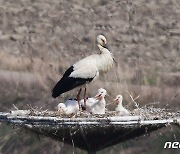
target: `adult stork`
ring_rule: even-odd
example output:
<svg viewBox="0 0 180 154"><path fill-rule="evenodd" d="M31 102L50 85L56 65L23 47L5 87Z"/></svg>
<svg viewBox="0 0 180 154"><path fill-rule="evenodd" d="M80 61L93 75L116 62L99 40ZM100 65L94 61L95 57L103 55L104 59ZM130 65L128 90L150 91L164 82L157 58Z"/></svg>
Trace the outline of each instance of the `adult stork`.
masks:
<svg viewBox="0 0 180 154"><path fill-rule="evenodd" d="M79 105L79 109L81 108L80 103L80 94L83 86L84 88L84 97L83 97L85 104L85 109L86 107L86 84L87 84L93 81L97 78L98 78L100 73L107 72L112 67L114 63L114 59L112 53L108 50L107 45L106 47L107 42L106 38L102 35L98 35L97 38L97 45L100 51L100 53L98 54L94 54L87 57L86 57L68 68L61 79L60 80L55 86L52 91L52 97L56 98L57 97L63 93L64 93L73 89L77 87L81 87L80 88L77 94L77 100Z"/></svg>

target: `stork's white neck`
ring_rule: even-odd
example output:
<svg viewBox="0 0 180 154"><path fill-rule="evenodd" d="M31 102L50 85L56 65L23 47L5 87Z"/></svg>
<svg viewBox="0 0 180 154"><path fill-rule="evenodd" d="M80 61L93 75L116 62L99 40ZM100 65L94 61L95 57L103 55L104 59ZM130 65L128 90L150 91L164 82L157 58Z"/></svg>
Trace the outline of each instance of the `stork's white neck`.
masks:
<svg viewBox="0 0 180 154"><path fill-rule="evenodd" d="M99 106L104 106L106 103L104 97L100 99L98 103L99 103Z"/></svg>
<svg viewBox="0 0 180 154"><path fill-rule="evenodd" d="M98 44L97 45L102 55L103 54L111 54L111 52L106 48L105 48L102 46Z"/></svg>
<svg viewBox="0 0 180 154"><path fill-rule="evenodd" d="M122 104L122 101L119 101L117 107L120 108L124 108Z"/></svg>
<svg viewBox="0 0 180 154"><path fill-rule="evenodd" d="M97 64L99 71L106 72L111 69L114 63L113 58L113 56L111 52L106 48L105 48L98 44L99 45L97 45L99 49L101 52L102 53L98 56L100 57L98 61L97 60Z"/></svg>

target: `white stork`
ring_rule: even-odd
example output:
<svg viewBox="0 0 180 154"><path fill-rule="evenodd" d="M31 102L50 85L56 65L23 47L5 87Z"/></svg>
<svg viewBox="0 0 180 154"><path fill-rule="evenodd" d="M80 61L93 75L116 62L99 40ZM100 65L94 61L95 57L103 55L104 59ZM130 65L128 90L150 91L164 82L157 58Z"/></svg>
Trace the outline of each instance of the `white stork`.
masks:
<svg viewBox="0 0 180 154"><path fill-rule="evenodd" d="M69 99L64 103L59 103L57 107L58 108L58 112L59 112L66 115L73 114L77 113L79 110L78 103L76 99Z"/></svg>
<svg viewBox="0 0 180 154"><path fill-rule="evenodd" d="M126 115L130 115L130 113L127 109L123 107L122 103L123 99L123 96L121 95L117 95L115 99L114 100L117 104L117 106L115 110L119 113L117 114L121 116Z"/></svg>
<svg viewBox="0 0 180 154"><path fill-rule="evenodd" d="M55 86L52 91L52 97L56 98L57 97L63 93L64 93L73 89L80 86L79 92L78 92L77 96L77 100L79 105L79 109L81 108L80 103L80 95L82 86L84 85L84 95L85 109L86 107L86 84L90 83L91 82L97 78L101 72L106 72L112 67L114 63L114 59L112 54L108 49L106 45L107 42L105 37L102 35L98 35L97 38L97 45L100 51L100 53L91 55L81 60L73 65L67 69L63 76L60 80Z"/></svg>
<svg viewBox="0 0 180 154"><path fill-rule="evenodd" d="M91 113L94 114L105 114L105 111L106 107L105 109L106 104L105 97L107 94L106 90L102 88L101 87L98 91L98 93L95 97L98 101L94 104L92 110L91 108Z"/></svg>
<svg viewBox="0 0 180 154"><path fill-rule="evenodd" d="M106 103L104 98L107 94L106 90L102 88L100 88L99 90L98 88L97 95L96 93L95 97L89 98L87 98L86 103L86 107L87 111L94 114L104 114L105 112L105 107ZM85 108L84 102L83 98L80 102L82 107L84 107Z"/></svg>

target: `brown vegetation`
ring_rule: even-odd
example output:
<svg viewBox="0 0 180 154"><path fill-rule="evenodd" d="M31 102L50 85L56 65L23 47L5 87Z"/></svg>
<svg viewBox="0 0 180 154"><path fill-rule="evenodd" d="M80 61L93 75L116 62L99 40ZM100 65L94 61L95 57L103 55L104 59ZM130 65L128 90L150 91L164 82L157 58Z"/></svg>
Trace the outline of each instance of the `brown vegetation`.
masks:
<svg viewBox="0 0 180 154"><path fill-rule="evenodd" d="M149 1L145 0L117 0L113 1L103 0L84 1L72 0L67 1L57 0L33 0L29 1L23 0L1 0L0 5L0 93L0 105L1 111L5 111L6 109L11 107L13 103L20 108L27 108L27 104L42 107L45 109L54 110L58 102L62 101L68 97L74 97L76 90L67 93L56 100L51 98L51 90L54 85L59 79L67 68L75 62L85 56L98 52L96 45L95 39L98 34L104 34L107 38L108 44L116 59L118 65L111 70L108 74L101 76L97 81L90 85L88 90L89 96L94 95L96 89L103 86L108 92L110 97L106 99L110 102L118 93L125 95L125 105L131 102L129 95L126 91L132 92L133 97L140 96L137 100L141 106L154 102L158 102L159 107L164 107L168 102L172 110L179 110L180 104L180 87L180 23L179 16L180 2L177 0L153 0ZM129 109L135 108L132 104Z"/></svg>

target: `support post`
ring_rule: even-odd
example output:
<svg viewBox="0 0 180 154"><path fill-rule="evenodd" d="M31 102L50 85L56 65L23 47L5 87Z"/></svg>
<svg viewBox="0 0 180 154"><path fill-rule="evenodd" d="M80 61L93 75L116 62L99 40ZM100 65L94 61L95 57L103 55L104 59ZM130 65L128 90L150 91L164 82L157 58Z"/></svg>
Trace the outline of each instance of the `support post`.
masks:
<svg viewBox="0 0 180 154"><path fill-rule="evenodd" d="M96 151L88 151L87 150L88 154L96 154Z"/></svg>

